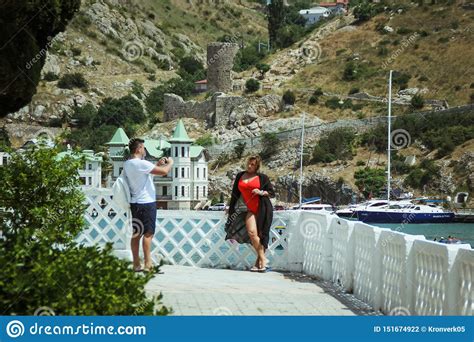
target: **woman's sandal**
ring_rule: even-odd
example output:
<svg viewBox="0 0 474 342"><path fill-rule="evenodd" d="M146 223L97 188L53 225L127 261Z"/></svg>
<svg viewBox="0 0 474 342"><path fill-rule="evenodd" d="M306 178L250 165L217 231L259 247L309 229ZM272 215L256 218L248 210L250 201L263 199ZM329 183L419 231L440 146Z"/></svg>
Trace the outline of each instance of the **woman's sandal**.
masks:
<svg viewBox="0 0 474 342"><path fill-rule="evenodd" d="M250 268L250 272L259 272L259 268L257 266L253 266Z"/></svg>

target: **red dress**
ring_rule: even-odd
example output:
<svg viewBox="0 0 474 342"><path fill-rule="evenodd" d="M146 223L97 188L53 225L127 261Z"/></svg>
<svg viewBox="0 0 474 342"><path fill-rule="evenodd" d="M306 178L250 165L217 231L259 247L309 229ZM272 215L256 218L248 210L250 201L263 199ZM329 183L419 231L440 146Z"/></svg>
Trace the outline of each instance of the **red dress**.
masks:
<svg viewBox="0 0 474 342"><path fill-rule="evenodd" d="M238 187L243 197L244 202L247 206L248 210L257 215L258 212L260 196L251 192L255 189L260 189L260 181L259 176L255 176L253 179L246 183L241 179L239 180Z"/></svg>

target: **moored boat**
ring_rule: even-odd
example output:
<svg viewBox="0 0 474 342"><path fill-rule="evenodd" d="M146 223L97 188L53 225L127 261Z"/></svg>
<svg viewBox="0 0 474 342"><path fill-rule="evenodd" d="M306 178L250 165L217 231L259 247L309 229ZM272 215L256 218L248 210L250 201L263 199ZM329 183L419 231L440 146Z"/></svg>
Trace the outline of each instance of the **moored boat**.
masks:
<svg viewBox="0 0 474 342"><path fill-rule="evenodd" d="M387 204L382 207L356 211L357 217L360 221L368 223L445 223L449 223L454 220L455 214L452 212L445 211L440 207L424 205L413 205Z"/></svg>

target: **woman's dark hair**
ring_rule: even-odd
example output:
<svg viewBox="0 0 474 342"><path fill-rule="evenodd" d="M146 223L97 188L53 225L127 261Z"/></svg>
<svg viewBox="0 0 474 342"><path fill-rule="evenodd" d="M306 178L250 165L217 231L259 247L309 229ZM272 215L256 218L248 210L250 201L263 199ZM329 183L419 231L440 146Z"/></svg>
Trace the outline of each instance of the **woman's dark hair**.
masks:
<svg viewBox="0 0 474 342"><path fill-rule="evenodd" d="M144 143L144 140L137 138L132 138L129 142L129 148L130 154L131 154L135 153L137 149L140 145Z"/></svg>
<svg viewBox="0 0 474 342"><path fill-rule="evenodd" d="M253 155L255 156L250 156L247 161L247 166L251 161L255 161L256 167L256 172L258 172L260 168L261 164L261 157L257 155Z"/></svg>

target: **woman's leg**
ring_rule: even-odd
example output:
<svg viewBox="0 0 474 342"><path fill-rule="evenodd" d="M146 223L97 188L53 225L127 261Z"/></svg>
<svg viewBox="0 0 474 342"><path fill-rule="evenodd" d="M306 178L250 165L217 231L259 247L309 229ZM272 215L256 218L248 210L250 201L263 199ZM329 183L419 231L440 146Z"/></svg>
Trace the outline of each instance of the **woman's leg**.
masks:
<svg viewBox="0 0 474 342"><path fill-rule="evenodd" d="M248 212L246 216L246 226L248 234L251 240L252 245L257 253L257 258L256 267L262 268L266 266L265 250L263 246L260 242L260 239L258 235L257 225L256 221L256 217L254 213Z"/></svg>

